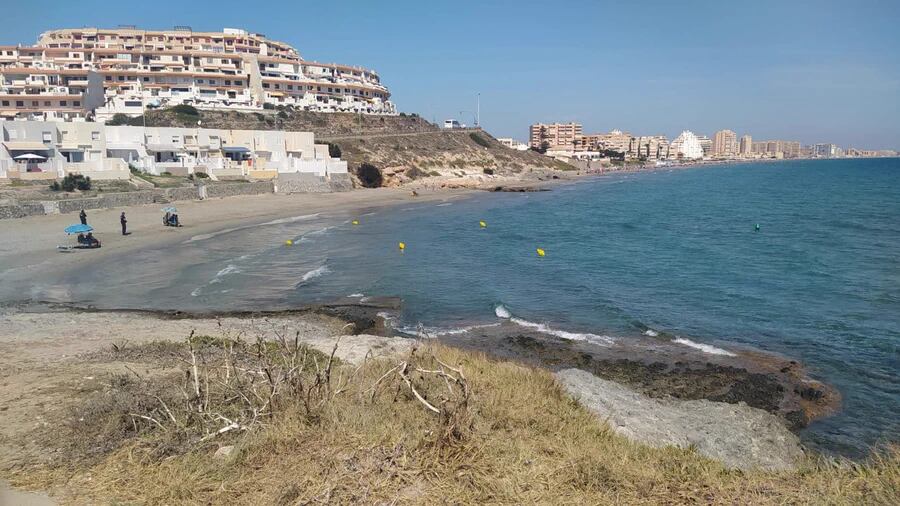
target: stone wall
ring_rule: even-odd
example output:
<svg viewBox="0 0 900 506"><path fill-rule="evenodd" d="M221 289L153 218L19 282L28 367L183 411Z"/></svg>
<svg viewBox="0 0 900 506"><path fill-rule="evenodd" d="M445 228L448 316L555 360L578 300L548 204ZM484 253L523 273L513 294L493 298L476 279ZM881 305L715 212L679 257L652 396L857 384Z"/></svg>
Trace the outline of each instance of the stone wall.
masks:
<svg viewBox="0 0 900 506"><path fill-rule="evenodd" d="M307 173L292 173L288 174L280 174L275 183L275 189L276 193L329 193L337 191L350 191L353 187L349 174L338 174L330 176L330 179Z"/></svg>
<svg viewBox="0 0 900 506"><path fill-rule="evenodd" d="M272 193L274 192L273 183L270 181L260 181L262 182L240 183L214 184L206 186L206 197L213 198L226 197L240 195L254 195Z"/></svg>
<svg viewBox="0 0 900 506"><path fill-rule="evenodd" d="M115 193L106 193L91 197L42 201L19 202L0 205L0 219L6 219L48 214L78 213L83 209L89 210L96 209L119 208L140 205L169 203L174 201L197 200L201 198L201 191L205 186L205 198L212 198L273 193L274 189L271 181L264 182L212 184L201 187L196 186Z"/></svg>
<svg viewBox="0 0 900 506"><path fill-rule="evenodd" d="M2 205L0 205L0 219L20 218L30 216L41 215L45 214L44 206L39 202L29 202L29 203Z"/></svg>

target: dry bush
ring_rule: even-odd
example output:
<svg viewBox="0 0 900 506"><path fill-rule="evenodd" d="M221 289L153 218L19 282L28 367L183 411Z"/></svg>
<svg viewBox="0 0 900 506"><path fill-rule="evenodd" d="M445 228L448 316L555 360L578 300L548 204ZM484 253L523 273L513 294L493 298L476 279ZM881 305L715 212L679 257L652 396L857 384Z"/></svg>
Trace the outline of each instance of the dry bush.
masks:
<svg viewBox="0 0 900 506"><path fill-rule="evenodd" d="M144 406L169 432L148 421L129 443L64 480L82 503L135 502L150 504L212 503L246 504L375 503L408 504L432 503L699 504L899 504L900 496L900 450L891 447L862 463L812 458L796 472L730 471L690 450L674 448L655 449L624 440L567 396L549 373L428 342L403 357L365 361L359 365L337 364L328 355L306 352L292 339L279 338L276 342L234 347L234 361L213 360L194 349L198 371L172 385L182 404L174 418L182 422L188 414L204 423L190 426L190 445L164 459L147 442L172 432L175 422L164 420L155 404ZM225 460L212 459L213 446L235 444L235 451ZM35 476L32 486L48 486L60 478ZM193 371L195 361L184 347L182 368ZM231 425L212 414L218 413L244 428L216 432ZM200 395L190 388L200 378Z"/></svg>

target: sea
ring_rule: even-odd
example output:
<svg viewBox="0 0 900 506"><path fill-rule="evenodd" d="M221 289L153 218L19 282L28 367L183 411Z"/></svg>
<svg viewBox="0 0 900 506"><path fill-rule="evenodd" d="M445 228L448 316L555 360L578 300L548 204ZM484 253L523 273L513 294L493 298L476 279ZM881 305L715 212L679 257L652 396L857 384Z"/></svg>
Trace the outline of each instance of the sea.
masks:
<svg viewBox="0 0 900 506"><path fill-rule="evenodd" d="M859 455L884 442L900 439L900 159L845 159L721 165L599 176L528 193L482 193L441 202L411 202L387 209L366 209L350 214L303 214L192 237L171 245L106 261L101 268L78 271L41 290L59 299L99 306L199 310L278 309L348 297L400 296L404 304L392 323L399 332L437 336L507 321L560 338L586 341L600 346L645 335L663 334L707 354L727 354L743 348L775 353L803 362L812 376L837 388L844 399L840 412L813 423L800 434L806 445L840 455Z"/></svg>

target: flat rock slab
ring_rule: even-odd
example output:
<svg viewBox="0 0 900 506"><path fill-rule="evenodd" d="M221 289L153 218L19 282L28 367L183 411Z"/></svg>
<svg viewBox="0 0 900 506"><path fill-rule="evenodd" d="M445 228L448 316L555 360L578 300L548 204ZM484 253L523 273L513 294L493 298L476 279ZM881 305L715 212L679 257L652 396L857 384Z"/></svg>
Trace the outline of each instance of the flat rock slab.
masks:
<svg viewBox="0 0 900 506"><path fill-rule="evenodd" d="M684 448L692 446L702 455L723 462L728 468L779 470L793 469L803 454L798 438L785 427L775 415L745 405L699 400L654 399L617 383L601 379L588 372L575 368L558 371L555 376L568 393L600 418L608 422L615 432L637 442L656 447L673 445Z"/></svg>

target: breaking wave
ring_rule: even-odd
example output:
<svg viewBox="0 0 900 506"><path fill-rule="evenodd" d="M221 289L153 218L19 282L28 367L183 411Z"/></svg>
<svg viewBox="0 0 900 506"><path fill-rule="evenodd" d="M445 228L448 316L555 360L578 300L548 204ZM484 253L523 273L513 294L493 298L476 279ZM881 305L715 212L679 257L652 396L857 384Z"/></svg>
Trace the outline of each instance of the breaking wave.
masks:
<svg viewBox="0 0 900 506"><path fill-rule="evenodd" d="M299 285L301 285L310 282L310 281L325 275L331 272L325 263L317 268L307 272L301 277Z"/></svg>
<svg viewBox="0 0 900 506"><path fill-rule="evenodd" d="M539 332L568 340L583 341L605 346L613 344L616 340L610 336L587 333L578 333L555 329L546 324L533 322L512 316L508 309L501 304L495 308L495 314L500 318L506 319L520 326L533 329Z"/></svg>
<svg viewBox="0 0 900 506"><path fill-rule="evenodd" d="M711 345L695 342L688 339L679 337L674 339L673 342L687 346L713 355L736 356L734 353L728 351Z"/></svg>

